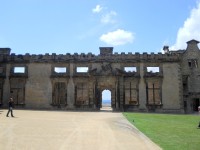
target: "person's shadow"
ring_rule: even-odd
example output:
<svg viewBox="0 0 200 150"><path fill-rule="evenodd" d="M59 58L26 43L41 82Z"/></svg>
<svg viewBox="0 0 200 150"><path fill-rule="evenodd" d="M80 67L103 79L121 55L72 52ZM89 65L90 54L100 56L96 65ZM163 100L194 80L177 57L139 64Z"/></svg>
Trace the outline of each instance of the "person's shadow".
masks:
<svg viewBox="0 0 200 150"><path fill-rule="evenodd" d="M16 118L16 119L20 117L13 116L15 117L8 116L10 117L6 117L9 118Z"/></svg>

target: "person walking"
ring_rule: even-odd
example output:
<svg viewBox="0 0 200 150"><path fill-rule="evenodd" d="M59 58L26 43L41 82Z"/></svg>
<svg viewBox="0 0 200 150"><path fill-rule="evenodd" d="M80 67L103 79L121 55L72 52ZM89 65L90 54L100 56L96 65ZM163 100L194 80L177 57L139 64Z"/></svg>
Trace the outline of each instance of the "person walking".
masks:
<svg viewBox="0 0 200 150"><path fill-rule="evenodd" d="M11 113L11 116L14 117L13 114L13 104L14 106L13 98L10 98L8 105L8 111L6 116L9 117L9 113Z"/></svg>

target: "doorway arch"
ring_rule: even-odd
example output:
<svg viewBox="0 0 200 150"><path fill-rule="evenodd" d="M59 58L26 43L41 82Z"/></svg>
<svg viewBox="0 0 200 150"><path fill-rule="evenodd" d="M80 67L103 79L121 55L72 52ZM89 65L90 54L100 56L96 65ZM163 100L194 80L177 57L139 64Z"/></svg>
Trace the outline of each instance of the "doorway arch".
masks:
<svg viewBox="0 0 200 150"><path fill-rule="evenodd" d="M112 108L112 104L111 95L111 91L107 89L103 89L105 90L102 90L101 95L101 106L100 110L105 110L109 111L110 110L111 112Z"/></svg>

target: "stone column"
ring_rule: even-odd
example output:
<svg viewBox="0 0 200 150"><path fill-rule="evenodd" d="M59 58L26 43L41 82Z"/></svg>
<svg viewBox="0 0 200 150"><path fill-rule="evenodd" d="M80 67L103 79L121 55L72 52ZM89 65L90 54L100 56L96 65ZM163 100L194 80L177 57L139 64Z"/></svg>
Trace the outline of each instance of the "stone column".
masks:
<svg viewBox="0 0 200 150"><path fill-rule="evenodd" d="M120 100L119 103L120 101L119 108L119 109L123 111L124 107L123 109L124 105L124 78L122 77L120 77L119 82L119 93L120 91L119 95L120 94L119 98L120 96Z"/></svg>
<svg viewBox="0 0 200 150"><path fill-rule="evenodd" d="M140 63L140 76L141 76L139 84L139 109L144 110L146 109L146 86L144 78L143 79L144 73L144 64L142 63Z"/></svg>
<svg viewBox="0 0 200 150"><path fill-rule="evenodd" d="M70 63L70 68L69 69L70 73L70 77L67 87L67 100L68 108L74 108L75 99L74 95L75 91L75 88L73 78L74 69L72 68L74 68L74 64L72 63Z"/></svg>
<svg viewBox="0 0 200 150"><path fill-rule="evenodd" d="M117 111L119 109L119 105L118 100L119 102L119 96L117 95L119 95L118 91L119 93L118 87L119 89L118 85L119 87L119 82L117 78L116 84L115 87L116 85L115 90L115 94L116 92L115 97L115 101L116 99L115 104Z"/></svg>
<svg viewBox="0 0 200 150"><path fill-rule="evenodd" d="M3 102L4 107L7 107L8 102L10 95L10 84L9 80L10 70L10 64L7 64L6 67L6 78L4 79L3 92L3 99L2 104Z"/></svg>

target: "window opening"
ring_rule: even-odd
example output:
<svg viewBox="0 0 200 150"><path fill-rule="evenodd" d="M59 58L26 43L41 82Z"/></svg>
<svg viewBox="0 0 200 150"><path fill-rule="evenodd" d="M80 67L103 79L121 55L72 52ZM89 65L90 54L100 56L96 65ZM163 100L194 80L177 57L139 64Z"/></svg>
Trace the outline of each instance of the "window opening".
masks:
<svg viewBox="0 0 200 150"><path fill-rule="evenodd" d="M125 104L128 105L137 105L138 103L138 99L137 84L135 83L130 81L126 81L124 87L125 87L124 91L125 89Z"/></svg>
<svg viewBox="0 0 200 150"><path fill-rule="evenodd" d="M136 67L124 67L124 70L127 72L137 72L137 71Z"/></svg>
<svg viewBox="0 0 200 150"><path fill-rule="evenodd" d="M54 85L53 94L53 99L52 97L53 102L52 100L53 105L67 104L66 99L67 94L66 91L66 86L64 82L56 82Z"/></svg>
<svg viewBox="0 0 200 150"><path fill-rule="evenodd" d="M147 72L151 72L154 73L160 72L160 71L159 67L147 67Z"/></svg>
<svg viewBox="0 0 200 150"><path fill-rule="evenodd" d="M147 96L148 104L160 105L161 104L161 100L160 91L161 90L159 84L159 82L156 82L152 83L148 83L147 86Z"/></svg>
<svg viewBox="0 0 200 150"><path fill-rule="evenodd" d="M77 67L76 70L77 73L87 73L88 71L88 67Z"/></svg>
<svg viewBox="0 0 200 150"><path fill-rule="evenodd" d="M24 105L25 103L25 89L26 79L20 78L11 78L10 81L10 93L11 95L9 96L13 97L13 98L15 105Z"/></svg>
<svg viewBox="0 0 200 150"><path fill-rule="evenodd" d="M191 69L192 66L192 62L190 61L188 61L188 65Z"/></svg>
<svg viewBox="0 0 200 150"><path fill-rule="evenodd" d="M88 84L86 83L78 83L75 88L75 91L76 95L75 93L76 97L76 105L88 105L89 103L88 87Z"/></svg>
<svg viewBox="0 0 200 150"><path fill-rule="evenodd" d="M14 67L14 73L25 73L25 67Z"/></svg>
<svg viewBox="0 0 200 150"><path fill-rule="evenodd" d="M55 67L54 70L56 73L66 73L67 72L67 68L65 67Z"/></svg>
<svg viewBox="0 0 200 150"><path fill-rule="evenodd" d="M190 59L192 60L188 60L188 64L189 68L198 68L198 63L196 59Z"/></svg>

